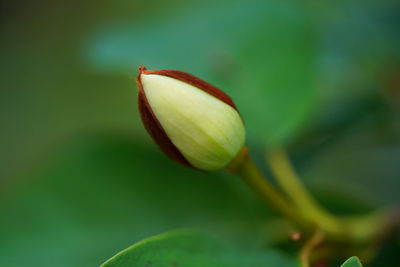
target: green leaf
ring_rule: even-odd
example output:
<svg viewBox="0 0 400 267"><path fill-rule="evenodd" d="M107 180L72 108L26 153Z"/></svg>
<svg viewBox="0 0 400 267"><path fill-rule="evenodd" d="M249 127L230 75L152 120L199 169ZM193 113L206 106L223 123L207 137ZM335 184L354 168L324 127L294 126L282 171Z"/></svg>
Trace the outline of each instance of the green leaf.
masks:
<svg viewBox="0 0 400 267"><path fill-rule="evenodd" d="M152 14L140 21L134 20L129 22L117 23L103 27L89 39L86 53L88 63L96 70L100 69L110 73L135 72L132 68L136 65L143 64L152 69L180 69L197 75L221 88L232 96L245 120L250 137L269 144L279 143L291 137L301 126L316 102L315 73L316 52L314 49L313 28L310 24L310 17L302 7L288 0L273 1L253 0L236 0L234 1L215 1L203 4L187 4L179 14L172 13L160 15Z"/></svg>
<svg viewBox="0 0 400 267"><path fill-rule="evenodd" d="M212 267L228 267L285 266L298 266L295 260L273 250L252 250L240 249L204 233L188 230L179 230L170 232L146 239L122 251L104 263L101 267L121 267L150 266L155 267L172 266L199 267L205 266Z"/></svg>
<svg viewBox="0 0 400 267"><path fill-rule="evenodd" d="M267 233L260 235L262 225L270 216L266 207L235 177L225 176L218 172L208 173L192 170L174 163L165 156L151 143L151 149L140 140L117 134L89 134L68 143L67 148L59 150L37 174L29 180L25 179L8 190L9 196L1 195L0 210L1 217L0 224L0 258L3 266L19 266L42 267L46 266L69 267L98 266L117 251L149 236L175 229L189 227L217 233L235 240L241 244L252 245L256 242L267 242L270 237Z"/></svg>
<svg viewBox="0 0 400 267"><path fill-rule="evenodd" d="M353 256L351 257L344 262L341 266L342 267L362 267L362 265L358 257L357 256Z"/></svg>

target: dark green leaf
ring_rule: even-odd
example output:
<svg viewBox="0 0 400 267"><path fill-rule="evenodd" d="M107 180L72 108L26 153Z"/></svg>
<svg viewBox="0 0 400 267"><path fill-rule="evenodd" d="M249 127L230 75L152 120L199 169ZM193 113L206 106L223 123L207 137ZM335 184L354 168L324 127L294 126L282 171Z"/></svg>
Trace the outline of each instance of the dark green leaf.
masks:
<svg viewBox="0 0 400 267"><path fill-rule="evenodd" d="M103 264L102 267L140 267L144 266L161 267L174 266L197 267L240 267L273 266L298 266L296 260L283 255L273 250L252 250L240 249L220 240L203 233L187 230L180 230L167 233L146 239L122 251Z"/></svg>
<svg viewBox="0 0 400 267"><path fill-rule="evenodd" d="M251 135L265 143L278 143L288 138L300 127L316 100L315 77L315 54L313 43L313 30L309 22L309 17L304 9L291 1L235 0L237 1L215 1L201 5L195 4L188 4L180 14L156 14L145 19L139 23L135 20L129 23L116 23L100 30L91 40L87 49L88 60L95 69L104 69L108 72L136 72L132 68L136 65L143 64L152 69L178 69L193 73L228 92L236 102L247 124L247 128Z"/></svg>
<svg viewBox="0 0 400 267"><path fill-rule="evenodd" d="M0 202L0 258L3 266L20 266L41 267L46 266L69 267L97 266L119 250L146 237L174 229L185 227L192 227L218 233L253 246L255 240L264 242L270 235L260 236L261 224L268 219L268 211L264 207L239 180L216 173L209 173L192 170L179 165L171 161L153 146L153 150L130 137L126 138L121 135L101 135L91 134L68 143L68 149L59 149L59 155L49 162L49 167L39 172L34 179L21 181L17 190L6 199L1 195L4 201Z"/></svg>

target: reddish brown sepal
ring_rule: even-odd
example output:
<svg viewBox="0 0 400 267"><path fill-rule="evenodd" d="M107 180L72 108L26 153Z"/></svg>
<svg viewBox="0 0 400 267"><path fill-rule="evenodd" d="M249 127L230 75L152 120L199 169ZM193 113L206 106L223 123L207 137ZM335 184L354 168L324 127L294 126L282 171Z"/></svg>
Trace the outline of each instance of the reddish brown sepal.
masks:
<svg viewBox="0 0 400 267"><path fill-rule="evenodd" d="M224 102L232 107L236 110L237 109L231 98L220 89L188 73L176 70L148 70L143 66L139 66L139 73L148 74L156 74L170 77L192 85L202 90Z"/></svg>
<svg viewBox="0 0 400 267"><path fill-rule="evenodd" d="M142 86L140 75L147 69L141 65L139 68L139 73L136 80L138 85L139 90L138 99L138 103L139 111L141 115L141 119L147 131L162 151L174 160L189 167L194 168L171 141L158 120L154 114L148 102Z"/></svg>

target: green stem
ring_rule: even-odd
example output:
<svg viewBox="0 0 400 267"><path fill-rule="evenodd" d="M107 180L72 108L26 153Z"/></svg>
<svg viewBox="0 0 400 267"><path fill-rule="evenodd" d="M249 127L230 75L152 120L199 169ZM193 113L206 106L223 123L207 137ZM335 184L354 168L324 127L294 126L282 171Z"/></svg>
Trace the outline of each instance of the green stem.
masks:
<svg viewBox="0 0 400 267"><path fill-rule="evenodd" d="M317 229L313 235L311 237L304 245L299 254L300 261L302 265L302 267L310 267L311 265L310 255L316 247L322 243L324 236L323 232Z"/></svg>
<svg viewBox="0 0 400 267"><path fill-rule="evenodd" d="M392 222L398 222L397 216L389 216L391 213L386 212L364 216L359 216L352 218L343 218L332 215L317 203L300 181L292 167L288 158L282 150L276 150L268 156L268 160L276 177L278 182L287 195L287 196L276 190L272 184L268 181L258 168L248 153L247 148L244 148L234 161L228 166L227 170L240 176L244 182L270 206L289 220L302 230L305 237L319 229L318 231L324 234L324 238L327 242L342 243L364 243L379 236L383 229L386 231L391 228Z"/></svg>
<svg viewBox="0 0 400 267"><path fill-rule="evenodd" d="M228 168L229 171L234 173L241 177L248 185L255 192L270 206L300 227L306 227L301 215L296 209L280 192L276 191L272 184L270 184L260 171L251 158L248 153L245 147L242 152L238 157Z"/></svg>
<svg viewBox="0 0 400 267"><path fill-rule="evenodd" d="M269 153L266 158L275 176L277 181L288 196L305 217L317 225L322 229L328 232L330 232L336 235L342 234L343 230L343 226L339 220L320 206L310 194L300 180L293 168L284 150L278 148Z"/></svg>

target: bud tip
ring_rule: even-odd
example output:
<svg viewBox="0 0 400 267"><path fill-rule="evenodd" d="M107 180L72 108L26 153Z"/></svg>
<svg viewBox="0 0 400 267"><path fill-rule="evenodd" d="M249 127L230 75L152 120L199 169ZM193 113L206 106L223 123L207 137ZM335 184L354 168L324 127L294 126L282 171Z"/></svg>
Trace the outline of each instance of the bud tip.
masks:
<svg viewBox="0 0 400 267"><path fill-rule="evenodd" d="M140 74L148 69L144 66L142 65L141 64L138 68L139 70L139 74Z"/></svg>

